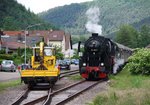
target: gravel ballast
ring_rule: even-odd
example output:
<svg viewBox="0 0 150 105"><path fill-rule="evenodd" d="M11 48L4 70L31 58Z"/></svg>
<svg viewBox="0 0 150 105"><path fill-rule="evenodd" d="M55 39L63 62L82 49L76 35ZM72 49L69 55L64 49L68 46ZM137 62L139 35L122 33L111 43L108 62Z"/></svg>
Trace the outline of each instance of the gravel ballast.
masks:
<svg viewBox="0 0 150 105"><path fill-rule="evenodd" d="M104 82L100 83L91 89L87 91L76 97L76 98L69 102L64 105L87 105L87 104L92 102L94 99L100 92L107 91L107 82Z"/></svg>
<svg viewBox="0 0 150 105"><path fill-rule="evenodd" d="M78 96L74 99L71 101L65 104L68 105L86 105L86 104L91 102L99 93L103 91L107 91L107 82L103 82L101 83L100 83L91 89L85 92ZM16 87L8 88L5 90L1 92L0 93L0 105L11 105L22 93L26 90L27 86L23 84L23 85L18 86ZM54 87L55 88L54 91L67 86L76 82L78 81L70 80L70 78L66 77L58 81L57 82Z"/></svg>

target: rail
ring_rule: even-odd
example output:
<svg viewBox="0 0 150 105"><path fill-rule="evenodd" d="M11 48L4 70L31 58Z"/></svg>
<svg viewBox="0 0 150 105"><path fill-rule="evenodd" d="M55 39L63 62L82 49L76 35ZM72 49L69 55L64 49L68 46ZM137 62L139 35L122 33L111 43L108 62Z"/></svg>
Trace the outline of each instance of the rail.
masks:
<svg viewBox="0 0 150 105"><path fill-rule="evenodd" d="M79 70L71 70L69 71L68 71L60 73L60 75L59 79L63 78L64 77L76 74L80 73L79 72Z"/></svg>

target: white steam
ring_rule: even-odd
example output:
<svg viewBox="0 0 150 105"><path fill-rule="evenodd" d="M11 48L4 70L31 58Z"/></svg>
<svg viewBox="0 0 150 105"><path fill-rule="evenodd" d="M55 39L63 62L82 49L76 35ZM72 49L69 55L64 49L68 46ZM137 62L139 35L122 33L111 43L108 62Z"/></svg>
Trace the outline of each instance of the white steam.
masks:
<svg viewBox="0 0 150 105"><path fill-rule="evenodd" d="M88 9L86 13L86 14L88 21L85 26L88 32L94 33L98 33L100 36L102 33L102 26L98 24L100 20L99 19L100 15L100 11L98 7L93 7L89 9Z"/></svg>
<svg viewBox="0 0 150 105"><path fill-rule="evenodd" d="M125 62L124 59L115 59L115 63L113 67L113 74L116 74L118 71L120 65L121 67L124 63Z"/></svg>

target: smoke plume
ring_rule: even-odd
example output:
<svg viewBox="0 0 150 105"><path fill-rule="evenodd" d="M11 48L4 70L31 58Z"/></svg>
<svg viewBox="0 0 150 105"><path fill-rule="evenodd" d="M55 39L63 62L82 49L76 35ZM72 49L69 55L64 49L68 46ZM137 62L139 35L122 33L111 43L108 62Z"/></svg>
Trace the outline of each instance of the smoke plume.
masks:
<svg viewBox="0 0 150 105"><path fill-rule="evenodd" d="M125 63L124 59L116 59L115 62L113 69L113 74L116 74L118 71L119 67L123 65Z"/></svg>
<svg viewBox="0 0 150 105"><path fill-rule="evenodd" d="M99 23L100 11L98 7L93 7L91 8L86 11L86 14L88 21L85 26L88 32L94 33L98 33L100 36L102 33L102 26L97 23Z"/></svg>

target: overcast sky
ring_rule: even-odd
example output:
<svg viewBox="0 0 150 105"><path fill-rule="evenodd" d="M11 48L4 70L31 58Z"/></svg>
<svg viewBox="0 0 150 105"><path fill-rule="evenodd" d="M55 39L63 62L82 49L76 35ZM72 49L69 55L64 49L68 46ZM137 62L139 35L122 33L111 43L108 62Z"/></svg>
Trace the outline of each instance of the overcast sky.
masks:
<svg viewBox="0 0 150 105"><path fill-rule="evenodd" d="M38 13L49 9L52 8L59 6L62 6L67 4L76 3L84 2L89 1L94 1L92 0L17 0L18 2L24 5L28 10L29 7L31 11L35 13Z"/></svg>

